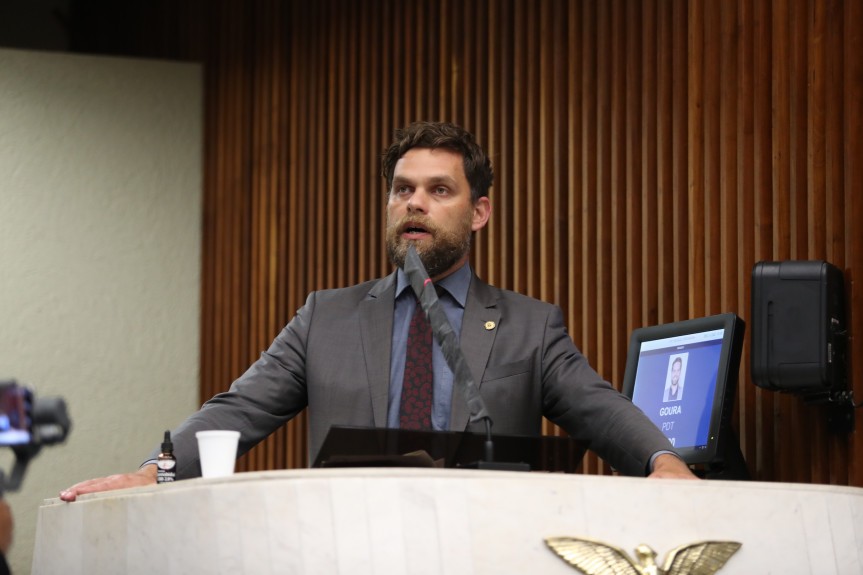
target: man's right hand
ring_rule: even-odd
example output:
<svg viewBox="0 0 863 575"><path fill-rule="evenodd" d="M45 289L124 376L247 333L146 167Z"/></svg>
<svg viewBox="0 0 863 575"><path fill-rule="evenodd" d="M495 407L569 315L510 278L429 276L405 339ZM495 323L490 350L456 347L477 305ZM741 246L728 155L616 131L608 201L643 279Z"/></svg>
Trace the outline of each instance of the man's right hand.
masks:
<svg viewBox="0 0 863 575"><path fill-rule="evenodd" d="M69 502L75 501L78 495L134 487L156 484L157 468L156 464L148 464L143 467L134 473L114 475L103 478L91 479L77 484L61 492L59 496L61 500Z"/></svg>

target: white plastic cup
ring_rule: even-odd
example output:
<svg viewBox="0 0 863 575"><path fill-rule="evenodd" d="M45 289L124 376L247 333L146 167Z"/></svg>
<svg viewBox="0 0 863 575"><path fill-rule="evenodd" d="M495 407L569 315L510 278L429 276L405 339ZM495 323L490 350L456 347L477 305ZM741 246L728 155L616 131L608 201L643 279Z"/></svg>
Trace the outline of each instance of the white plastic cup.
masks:
<svg viewBox="0 0 863 575"><path fill-rule="evenodd" d="M220 430L196 431L202 475L205 478L211 478L229 476L234 473L238 443L240 435L239 431Z"/></svg>

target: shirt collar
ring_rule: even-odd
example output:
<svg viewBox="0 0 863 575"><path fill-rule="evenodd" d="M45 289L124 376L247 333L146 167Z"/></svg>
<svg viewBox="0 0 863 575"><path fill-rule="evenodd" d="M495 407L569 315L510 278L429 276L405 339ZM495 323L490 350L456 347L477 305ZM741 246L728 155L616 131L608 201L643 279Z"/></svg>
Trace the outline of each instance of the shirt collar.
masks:
<svg viewBox="0 0 863 575"><path fill-rule="evenodd" d="M456 302L463 308L466 306L466 300L472 274L470 265L466 262L464 265L435 284L437 286L445 289ZM396 298L400 297L405 290L411 288L407 276L401 268L397 268Z"/></svg>

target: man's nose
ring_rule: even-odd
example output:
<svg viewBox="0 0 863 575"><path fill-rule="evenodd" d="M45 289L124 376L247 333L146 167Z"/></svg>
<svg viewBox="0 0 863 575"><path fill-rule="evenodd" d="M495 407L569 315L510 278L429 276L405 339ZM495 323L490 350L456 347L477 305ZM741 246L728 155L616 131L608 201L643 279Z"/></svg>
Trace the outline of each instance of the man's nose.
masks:
<svg viewBox="0 0 863 575"><path fill-rule="evenodd" d="M428 202L428 193L422 188L416 188L409 199L407 206L409 212L416 213L426 213Z"/></svg>

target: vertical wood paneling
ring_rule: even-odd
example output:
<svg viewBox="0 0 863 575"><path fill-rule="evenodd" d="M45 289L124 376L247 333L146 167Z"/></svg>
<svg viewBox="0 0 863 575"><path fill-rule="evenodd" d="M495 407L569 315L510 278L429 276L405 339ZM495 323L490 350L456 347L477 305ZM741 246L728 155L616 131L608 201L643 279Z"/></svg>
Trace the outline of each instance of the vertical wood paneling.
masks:
<svg viewBox="0 0 863 575"><path fill-rule="evenodd" d="M863 7L852 0L738 0L734 2L655 0L468 0L279 2L223 0L209 5L194 29L200 40L154 42L161 50L203 54L206 68L201 386L202 400L226 388L261 352L313 289L352 284L389 273L383 247L384 195L377 162L394 129L415 119L452 120L475 132L492 155L496 177L491 224L477 235L471 263L480 275L495 284L560 304L574 340L602 375L619 386L630 332L635 327L730 311L750 319L750 272L756 260L827 258L845 272L849 316L851 385L863 397L863 243L860 183L863 179ZM751 471L757 479L863 485L863 443L858 432L842 438L826 432L824 411L755 387L750 381L748 346L741 370L734 424ZM252 452L240 463L243 469L298 467L307 463L304 414ZM582 466L586 473L611 473L607 466L590 454ZM546 422L545 433L561 433ZM195 18L195 9L176 17Z"/></svg>
<svg viewBox="0 0 863 575"><path fill-rule="evenodd" d="M742 309L739 293L746 288L737 281L738 276L741 208L737 191L738 180L737 147L740 140L738 133L738 88L736 82L738 75L738 31L740 27L736 4L730 3L717 15L721 20L719 54L720 61L716 63L718 87L716 85L718 129L716 135L717 156L712 163L715 169L717 191L715 209L720 210L715 219L720 236L719 245L714 245L712 257L717 263L718 277L713 277L714 290L718 289L715 307L711 308L711 313L721 313L728 310Z"/></svg>
<svg viewBox="0 0 863 575"><path fill-rule="evenodd" d="M566 262L561 264L560 272L566 286L566 320L574 339L580 346L585 333L580 327L587 324L582 303L584 288L581 270L584 265L584 256L581 239L582 227L581 217L584 194L583 180L584 174L582 135L584 129L582 79L584 75L584 62L582 56L583 37L582 16L581 7L576 3L568 3L565 17L567 24L566 37L569 38L567 61L565 106L567 120L562 137L567 141L567 155L560 156L566 168L566 177L561 182L567 197L567 209L566 218L568 223L566 243Z"/></svg>
<svg viewBox="0 0 863 575"><path fill-rule="evenodd" d="M559 197L553 192L555 188L554 177L558 162L545 162L544 158L554 158L557 146L554 141L554 131L555 119L559 116L555 108L556 99L554 65L557 54L552 44L541 42L541 38L553 35L554 28L552 18L553 2L546 2L539 5L538 24L535 28L539 74L536 102L529 103L529 108L538 111L537 125L535 131L539 135L532 155L534 176L536 184L530 188L538 190L536 206L537 210L532 228L538 230L537 241L534 246L534 258L539 259L539 283L537 297L545 300L558 298L552 272L556 269L555 252L557 245L555 237L561 230L554 217L554 209L559 206ZM528 61L535 61L529 57Z"/></svg>
<svg viewBox="0 0 863 575"><path fill-rule="evenodd" d="M661 305L660 287L663 283L663 267L657 265L662 259L660 229L664 222L662 201L664 188L659 164L666 157L666 151L662 149L667 126L660 121L666 93L660 90L660 67L658 53L664 51L660 46L662 16L654 0L644 2L640 21L642 40L636 54L641 53L642 99L641 124L641 143L640 174L634 173L641 178L640 205L642 232L640 236L633 235L633 247L630 257L639 260L641 270L640 281L641 289L640 311L634 312L629 325L630 331L637 326L658 324ZM636 284L630 293L638 293L639 289Z"/></svg>
<svg viewBox="0 0 863 575"><path fill-rule="evenodd" d="M728 11L728 6L723 11L720 3L706 1L703 13L704 47L702 68L704 72L703 80L704 150L703 182L704 190L704 232L703 253L696 256L704 260L704 305L692 316L705 315L713 315L722 311L721 298L723 287L721 279L721 265L722 253L721 242L722 232L721 225L723 213L728 210L728 202L722 193L720 171L722 157L720 119L722 87L721 80L721 37L723 12Z"/></svg>
<svg viewBox="0 0 863 575"><path fill-rule="evenodd" d="M705 40L704 1L696 0L690 3L688 15L688 98L688 175L687 198L688 214L687 220L678 222L682 229L687 229L688 242L687 259L689 266L689 304L685 317L697 317L705 315L704 300L706 274L705 248L707 223L705 219L705 137L705 102L704 75L709 72L705 70L707 62L705 58Z"/></svg>
<svg viewBox="0 0 863 575"><path fill-rule="evenodd" d="M657 50L656 57L657 106L654 115L647 111L646 116L654 116L657 122L656 159L657 183L657 207L656 220L658 224L656 231L657 252L647 262L654 266L659 283L657 298L657 315L643 325L655 325L673 320L675 316L675 296L678 291L676 284L675 263L678 258L667 256L673 254L675 226L674 203L675 161L674 148L675 140L673 107L674 97L674 77L673 70L680 70L673 65L674 25L671 0L657 0L656 21Z"/></svg>
<svg viewBox="0 0 863 575"><path fill-rule="evenodd" d="M723 169L723 176L734 180L740 217L737 225L738 249L736 255L736 263L723 281L732 281L729 276L736 276L740 295L735 306L728 309L745 310L751 309L751 299L748 276L740 271L752 268L756 259L752 248L755 244L755 125L755 58L755 33L753 4L748 0L739 0L737 4L738 12L738 28L737 38L738 64L735 79L737 91L737 140L731 143L735 148L737 171L729 174ZM739 431L738 436L742 451L749 455L748 463L752 473L758 467L756 435L757 399L755 386L747 384L746 377L741 377L738 387L735 423ZM749 335L747 332L742 364L749 365Z"/></svg>
<svg viewBox="0 0 863 575"><path fill-rule="evenodd" d="M553 163L549 180L550 190L568 190L569 175L572 165L569 161L570 155L569 122L570 118L569 99L569 81L568 73L571 65L570 50L552 50L553 64L551 68L553 97L552 105L547 120L550 133L548 153L541 153L540 158L553 157ZM550 299L559 302L566 318L570 315L569 283L566 274L570 259L570 222L569 213L570 193L552 193L552 197L547 202L549 209L547 225L552 228L552 248L553 256L549 266L548 275ZM553 4L548 16L550 20L548 25L552 32L555 46L565 45L569 36L569 6L567 2L558 1Z"/></svg>
<svg viewBox="0 0 863 575"><path fill-rule="evenodd" d="M689 5L669 0L672 17L672 58L673 66L671 74L672 105L672 152L671 159L673 179L671 188L673 219L671 223L670 249L662 256L666 258L671 257L673 266L672 287L674 294L674 303L673 314L670 318L663 318L661 322L678 321L690 317L689 310L690 292L689 235L689 145L689 94L688 90L690 70L688 43L688 24Z"/></svg>
<svg viewBox="0 0 863 575"><path fill-rule="evenodd" d="M845 218L845 241L847 252L844 268L846 275L846 288L851 288L846 296L848 308L850 343L848 353L850 360L850 379L858 398L863 397L863 335L863 238L858 225L863 221L863 201L860 191L863 173L863 111L860 104L863 100L863 7L859 2L847 1L844 5L844 43L842 52L844 56L843 81L844 90L843 111L845 117L844 148L844 188L846 205ZM847 446L850 452L847 458L851 481L855 485L863 485L863 440L858 430L849 440ZM845 482L844 470L838 465L831 470L831 482Z"/></svg>
<svg viewBox="0 0 863 575"><path fill-rule="evenodd" d="M646 290L647 286L641 283L643 265L646 261L642 256L641 251L647 233L641 217L644 212L642 192L644 184L642 180L642 127L644 114L641 107L644 93L641 53L644 48L642 40L642 3L638 0L632 0L625 5L623 31L625 40L624 62L625 85L623 91L625 128L624 149L621 169L617 171L621 177L621 200L624 215L620 232L618 236L622 237L622 265L623 277L617 292L623 295L616 300L628 305L615 305L615 309L619 310L615 346L615 371L609 376L618 387L623 378L623 373L628 347L628 335L636 324L642 325L642 298L628 298L627 294Z"/></svg>

